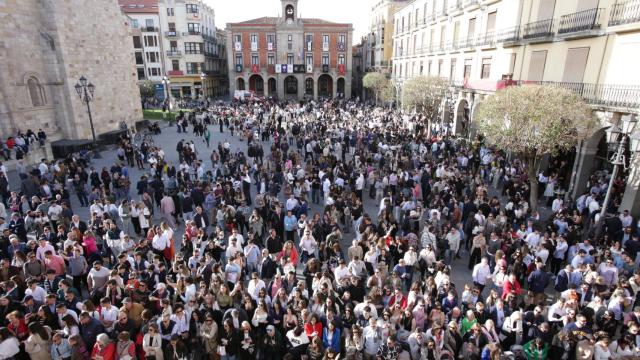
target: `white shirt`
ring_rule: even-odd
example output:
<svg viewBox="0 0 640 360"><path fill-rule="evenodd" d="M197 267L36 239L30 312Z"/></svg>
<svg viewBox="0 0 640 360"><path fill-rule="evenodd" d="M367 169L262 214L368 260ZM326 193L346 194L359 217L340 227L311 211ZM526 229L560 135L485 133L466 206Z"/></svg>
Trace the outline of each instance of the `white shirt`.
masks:
<svg viewBox="0 0 640 360"><path fill-rule="evenodd" d="M343 278L350 275L348 274L350 273L348 267L344 266L338 266L334 271L335 279L338 284L340 284Z"/></svg>
<svg viewBox="0 0 640 360"><path fill-rule="evenodd" d="M487 280L491 273L489 264L485 264L481 263L475 265L473 269L472 275L473 281L479 284L484 285L485 285Z"/></svg>
<svg viewBox="0 0 640 360"><path fill-rule="evenodd" d="M46 290L39 286L36 286L36 288L32 290L31 288L27 288L25 291L25 296L31 295L36 302L44 303L46 298L47 294Z"/></svg>
<svg viewBox="0 0 640 360"><path fill-rule="evenodd" d="M116 322L118 318L119 310L114 306L110 306L108 310L106 307L102 307L101 311L100 312L102 321L103 320L108 321L113 321L112 325L107 328L105 328L105 330L110 331L112 331Z"/></svg>

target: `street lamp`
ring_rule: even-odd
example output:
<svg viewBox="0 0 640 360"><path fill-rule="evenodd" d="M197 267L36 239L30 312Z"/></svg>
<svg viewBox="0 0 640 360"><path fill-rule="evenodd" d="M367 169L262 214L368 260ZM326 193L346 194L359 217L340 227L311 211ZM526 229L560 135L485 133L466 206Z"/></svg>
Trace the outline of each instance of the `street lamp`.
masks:
<svg viewBox="0 0 640 360"><path fill-rule="evenodd" d="M628 117L623 122L623 127L621 128L616 125L614 125L605 131L607 143L614 146L617 144L617 149L610 161L614 165L603 204L600 212L600 216L596 228L596 236L601 236L602 234L604 221L609 204L614 183L619 171L620 166L625 166L625 158L624 154L627 141L628 134L632 133L637 122L636 120ZM632 138L632 146L637 146L638 140ZM618 139L621 134L621 138L619 141ZM636 133L633 137L637 137Z"/></svg>
<svg viewBox="0 0 640 360"><path fill-rule="evenodd" d="M207 95L205 89L205 83L206 75L203 71L200 76L201 80L202 91L203 99L206 103Z"/></svg>
<svg viewBox="0 0 640 360"><path fill-rule="evenodd" d="M169 88L170 80L167 76L164 76L162 80L162 82L165 88L166 99L165 99L167 103L166 105L168 113L170 114L171 107L170 96Z"/></svg>
<svg viewBox="0 0 640 360"><path fill-rule="evenodd" d="M94 126L93 124L90 103L94 98L95 86L91 83L83 76L81 76L78 83L75 84L75 89L82 102L86 104L92 135L93 142L94 158L100 158L98 150L97 143Z"/></svg>

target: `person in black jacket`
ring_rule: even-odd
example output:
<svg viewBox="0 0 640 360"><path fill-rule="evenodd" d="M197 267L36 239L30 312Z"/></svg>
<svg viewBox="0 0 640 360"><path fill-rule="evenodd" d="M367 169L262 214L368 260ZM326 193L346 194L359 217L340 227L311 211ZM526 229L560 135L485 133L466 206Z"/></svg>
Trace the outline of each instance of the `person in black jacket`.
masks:
<svg viewBox="0 0 640 360"><path fill-rule="evenodd" d="M240 336L237 330L233 327L233 323L229 318L223 322L223 326L220 332L220 343L224 348L225 355L230 356L234 356L238 354L240 346Z"/></svg>
<svg viewBox="0 0 640 360"><path fill-rule="evenodd" d="M197 228L199 229L203 228L206 229L210 225L209 218L201 206L197 206L196 209L196 214L193 219ZM185 200L187 199L186 197Z"/></svg>
<svg viewBox="0 0 640 360"><path fill-rule="evenodd" d="M273 325L268 325L266 329L266 334L259 342L258 347L258 351L262 359L267 360L273 360L280 359L285 348L285 342L282 335Z"/></svg>
<svg viewBox="0 0 640 360"><path fill-rule="evenodd" d="M269 253L268 249L262 249L262 260L259 266L259 274L262 279L270 279L276 274L277 266L276 262L272 259Z"/></svg>

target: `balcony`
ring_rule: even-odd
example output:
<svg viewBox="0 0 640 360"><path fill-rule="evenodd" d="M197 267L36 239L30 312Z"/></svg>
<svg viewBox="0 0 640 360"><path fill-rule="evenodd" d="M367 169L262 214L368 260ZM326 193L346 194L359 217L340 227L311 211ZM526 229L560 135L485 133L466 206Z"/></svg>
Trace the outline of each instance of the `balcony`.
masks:
<svg viewBox="0 0 640 360"><path fill-rule="evenodd" d="M438 10L437 16L440 17L447 17L448 12L446 11L449 10L445 7L442 7L442 8Z"/></svg>
<svg viewBox="0 0 640 360"><path fill-rule="evenodd" d="M167 56L170 57L177 57L181 56L181 51L177 50L167 50L166 53Z"/></svg>
<svg viewBox="0 0 640 360"><path fill-rule="evenodd" d="M479 36L476 41L475 46L477 46L485 48L490 48L495 47L496 43L496 35L494 31L491 31Z"/></svg>
<svg viewBox="0 0 640 360"><path fill-rule="evenodd" d="M144 32L158 32L159 29L157 27L153 27L143 26L142 28L141 26L141 31Z"/></svg>
<svg viewBox="0 0 640 360"><path fill-rule="evenodd" d="M600 30L601 28L602 17L604 13L604 8L594 8L582 11L562 16L559 23L558 30L558 35L589 32Z"/></svg>
<svg viewBox="0 0 640 360"><path fill-rule="evenodd" d="M520 26L513 27L501 30L496 34L496 41L506 47L514 46L519 44L521 34L521 30Z"/></svg>
<svg viewBox="0 0 640 360"><path fill-rule="evenodd" d="M462 5L462 0L451 0L448 9L448 11L450 15L454 15L458 13L461 13L462 11L463 6Z"/></svg>
<svg viewBox="0 0 640 360"><path fill-rule="evenodd" d="M182 35L184 36L197 35L201 35L201 32L200 31L190 30L191 31L183 32Z"/></svg>
<svg viewBox="0 0 640 360"><path fill-rule="evenodd" d="M479 0L464 0L463 7L466 8L474 6L479 6Z"/></svg>
<svg viewBox="0 0 640 360"><path fill-rule="evenodd" d="M616 26L640 22L640 0L632 0L613 5L612 9L610 13L609 26Z"/></svg>
<svg viewBox="0 0 640 360"><path fill-rule="evenodd" d="M171 31L165 31L165 37L178 37L180 35L179 32L178 32L174 30L169 30Z"/></svg>
<svg viewBox="0 0 640 360"><path fill-rule="evenodd" d="M436 20L436 16L438 16L434 13L433 13L429 15L427 15L427 22L430 23L435 22Z"/></svg>
<svg viewBox="0 0 640 360"><path fill-rule="evenodd" d="M471 48L474 46L474 36L472 35L468 37L468 38L460 40L458 48L462 50L466 49Z"/></svg>
<svg viewBox="0 0 640 360"><path fill-rule="evenodd" d="M534 84L555 86L567 89L577 94L587 103L593 106L620 109L636 109L640 107L640 86L634 85L595 84L593 83L581 83L559 82L543 81L535 82L523 81L522 84Z"/></svg>
<svg viewBox="0 0 640 360"><path fill-rule="evenodd" d="M190 50L185 50L185 54L192 54L190 55L197 54L195 55L199 54L203 54L203 51L202 50L192 49L188 49Z"/></svg>
<svg viewBox="0 0 640 360"><path fill-rule="evenodd" d="M526 24L523 29L522 36L523 39L531 41L540 41L540 42L548 40L554 35L553 29L554 19L549 19L547 20L543 20Z"/></svg>

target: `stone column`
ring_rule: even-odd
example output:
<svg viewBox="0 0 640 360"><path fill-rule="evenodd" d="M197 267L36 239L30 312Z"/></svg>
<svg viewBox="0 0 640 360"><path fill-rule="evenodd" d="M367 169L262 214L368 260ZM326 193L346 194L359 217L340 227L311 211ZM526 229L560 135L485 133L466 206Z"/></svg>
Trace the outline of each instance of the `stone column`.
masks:
<svg viewBox="0 0 640 360"><path fill-rule="evenodd" d="M640 216L640 153L632 154L631 166L627 180L627 184L625 190L620 207L620 211L629 210L632 216L636 217Z"/></svg>
<svg viewBox="0 0 640 360"><path fill-rule="evenodd" d="M314 73L313 82L313 97L316 102L318 99L318 75L317 77Z"/></svg>
<svg viewBox="0 0 640 360"><path fill-rule="evenodd" d="M583 143L583 145L578 147L576 151L576 157L573 168L569 194L574 201L586 190L587 183L592 172L593 164L597 151L597 147L588 146Z"/></svg>
<svg viewBox="0 0 640 360"><path fill-rule="evenodd" d="M336 98L337 94L337 78L333 77L332 78L332 98Z"/></svg>

